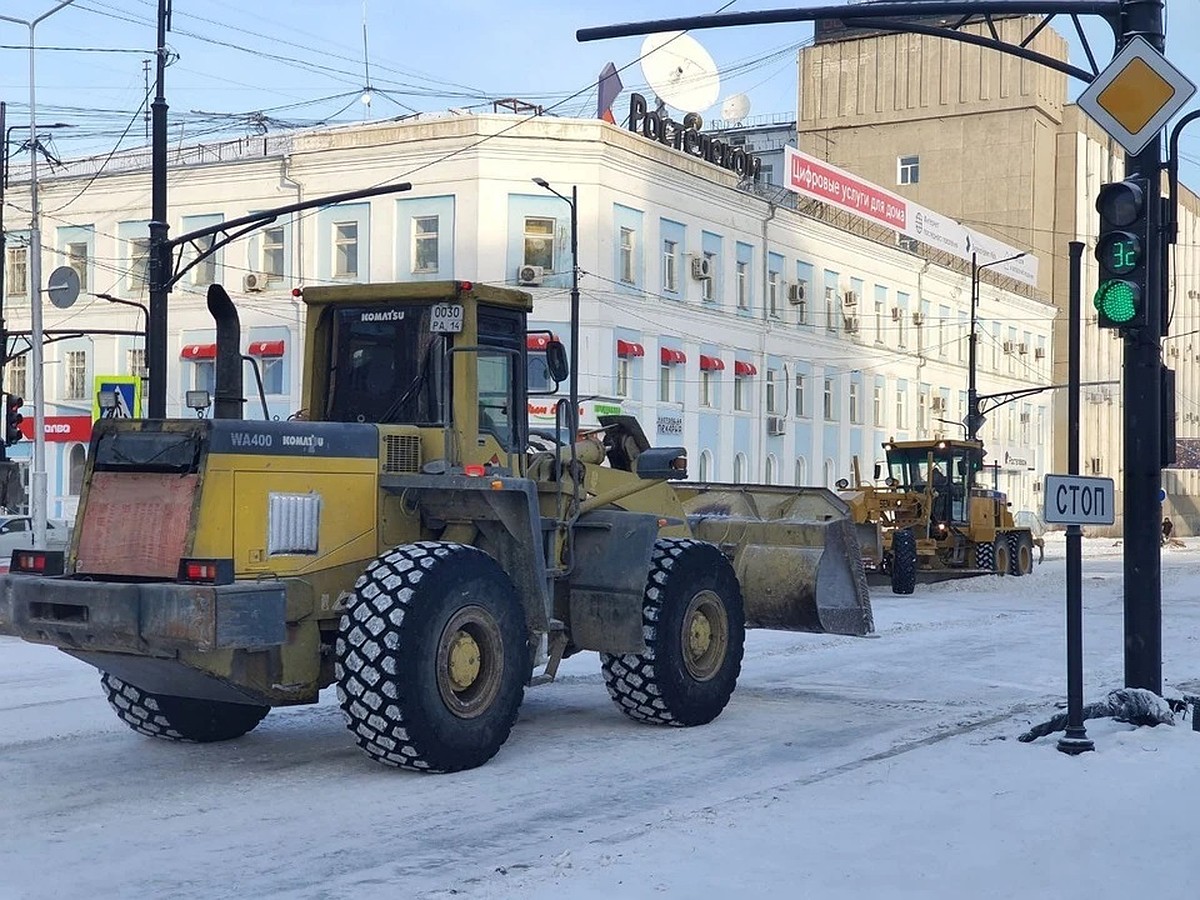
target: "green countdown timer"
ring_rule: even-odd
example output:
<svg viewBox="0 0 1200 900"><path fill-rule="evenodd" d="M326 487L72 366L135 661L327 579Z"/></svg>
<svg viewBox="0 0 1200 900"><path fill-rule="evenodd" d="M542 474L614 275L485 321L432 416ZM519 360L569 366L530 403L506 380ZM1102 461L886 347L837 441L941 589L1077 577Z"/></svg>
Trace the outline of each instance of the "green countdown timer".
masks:
<svg viewBox="0 0 1200 900"><path fill-rule="evenodd" d="M1140 292L1137 285L1127 281L1113 280L1102 282L1094 298L1094 305L1099 312L1113 323L1122 324L1131 321L1137 313L1140 302Z"/></svg>
<svg viewBox="0 0 1200 900"><path fill-rule="evenodd" d="M1141 241L1135 236L1127 232L1112 232L1102 237L1097 249L1096 257L1106 272L1113 275L1125 275L1136 269L1142 261Z"/></svg>

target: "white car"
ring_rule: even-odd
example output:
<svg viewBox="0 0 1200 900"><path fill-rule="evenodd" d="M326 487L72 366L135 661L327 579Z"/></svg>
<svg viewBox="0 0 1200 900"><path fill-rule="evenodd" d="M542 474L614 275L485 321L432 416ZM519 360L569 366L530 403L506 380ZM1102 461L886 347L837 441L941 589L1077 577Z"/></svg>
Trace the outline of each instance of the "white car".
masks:
<svg viewBox="0 0 1200 900"><path fill-rule="evenodd" d="M30 516L9 515L0 517L0 570L7 570L10 562L13 550L31 548L33 544L33 525ZM72 523L65 520L56 519L47 521L47 550L66 550L70 544Z"/></svg>

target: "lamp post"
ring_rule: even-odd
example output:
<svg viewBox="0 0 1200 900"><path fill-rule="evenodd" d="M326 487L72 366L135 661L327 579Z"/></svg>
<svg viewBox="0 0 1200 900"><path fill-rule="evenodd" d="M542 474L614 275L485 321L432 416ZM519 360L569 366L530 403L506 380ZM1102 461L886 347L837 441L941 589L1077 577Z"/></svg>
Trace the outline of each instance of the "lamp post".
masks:
<svg viewBox="0 0 1200 900"><path fill-rule="evenodd" d="M972 252L971 261L971 285L969 355L968 363L969 371L967 410L965 423L968 440L976 440L984 419L977 409L978 399L976 380L977 358L977 309L979 297L980 272L984 269L1021 258L1027 255L1024 251L1012 256L978 265L976 252Z"/></svg>
<svg viewBox="0 0 1200 900"><path fill-rule="evenodd" d="M572 285L570 293L570 316L569 389L570 409L569 422L571 443L575 441L579 431L578 422L579 415L578 382L579 311L580 303L578 284L579 271L578 250L577 196L577 186L572 186L570 199L554 189L545 179L534 177L533 182L558 197L569 205L571 210L570 235L572 262Z"/></svg>
<svg viewBox="0 0 1200 900"><path fill-rule="evenodd" d="M29 178L31 212L29 273L31 309L31 338L32 400L34 408L33 463L30 482L30 510L33 527L34 548L44 548L46 544L47 522L47 477L45 469L45 420L42 297L40 212L38 196L35 54L35 30L37 25L57 12L72 4L76 0L59 0L50 10L34 18L27 20L0 14L0 20L27 26L29 34L28 46L29 62L29 126L31 153Z"/></svg>

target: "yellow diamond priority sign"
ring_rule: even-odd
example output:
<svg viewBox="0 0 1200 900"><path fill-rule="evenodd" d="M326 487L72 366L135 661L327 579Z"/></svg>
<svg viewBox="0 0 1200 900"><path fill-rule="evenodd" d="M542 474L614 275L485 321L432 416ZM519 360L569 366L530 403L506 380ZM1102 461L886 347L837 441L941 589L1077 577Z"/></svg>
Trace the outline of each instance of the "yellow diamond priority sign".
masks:
<svg viewBox="0 0 1200 900"><path fill-rule="evenodd" d="M1168 61L1144 38L1134 37L1078 98L1078 105L1131 154L1136 154L1151 140L1197 91L1195 85Z"/></svg>

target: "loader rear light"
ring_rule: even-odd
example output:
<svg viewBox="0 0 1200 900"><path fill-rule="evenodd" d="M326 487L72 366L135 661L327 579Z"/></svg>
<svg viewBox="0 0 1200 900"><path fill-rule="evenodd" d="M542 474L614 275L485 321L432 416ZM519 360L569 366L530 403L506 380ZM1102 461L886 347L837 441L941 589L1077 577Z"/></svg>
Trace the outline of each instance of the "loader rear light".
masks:
<svg viewBox="0 0 1200 900"><path fill-rule="evenodd" d="M232 559L185 559L180 560L178 579L180 582L202 584L231 584L234 580Z"/></svg>
<svg viewBox="0 0 1200 900"><path fill-rule="evenodd" d="M10 562L10 572L17 573L54 576L63 574L65 569L65 555L63 551L36 550L13 550Z"/></svg>
<svg viewBox="0 0 1200 900"><path fill-rule="evenodd" d="M473 290L473 282L469 281L458 281L456 285L459 292L469 292Z"/></svg>
<svg viewBox="0 0 1200 900"><path fill-rule="evenodd" d="M465 466L464 467L464 474L473 477L483 477L486 473L486 469L484 465L474 464L470 464Z"/></svg>

